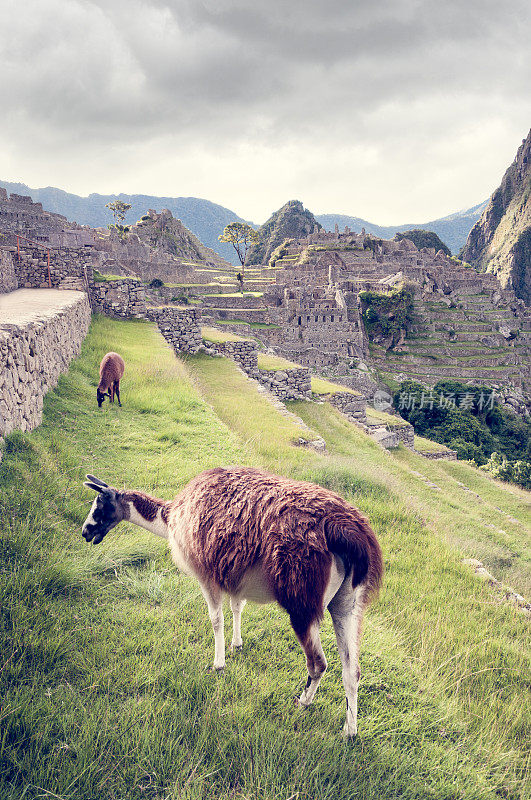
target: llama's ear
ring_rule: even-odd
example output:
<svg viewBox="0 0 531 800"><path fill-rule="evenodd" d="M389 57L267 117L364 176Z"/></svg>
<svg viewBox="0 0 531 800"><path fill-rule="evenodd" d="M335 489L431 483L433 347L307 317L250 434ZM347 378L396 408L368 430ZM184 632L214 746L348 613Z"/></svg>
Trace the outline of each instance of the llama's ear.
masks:
<svg viewBox="0 0 531 800"><path fill-rule="evenodd" d="M82 484L86 487L100 493L106 491L105 487L102 487L91 482L86 481Z"/></svg>
<svg viewBox="0 0 531 800"><path fill-rule="evenodd" d="M102 480L91 474L87 474L86 477L88 481L100 487L105 488L109 488L108 484Z"/></svg>

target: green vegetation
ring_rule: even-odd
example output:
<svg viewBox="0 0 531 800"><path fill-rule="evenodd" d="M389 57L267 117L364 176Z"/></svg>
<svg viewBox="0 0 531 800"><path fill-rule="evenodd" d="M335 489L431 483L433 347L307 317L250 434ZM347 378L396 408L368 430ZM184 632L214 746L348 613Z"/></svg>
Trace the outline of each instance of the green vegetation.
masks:
<svg viewBox="0 0 531 800"><path fill-rule="evenodd" d="M463 554L480 558L500 578L524 592L531 590L525 504L530 496L518 487L508 488L462 462L430 462L400 447L391 456L327 404L295 403L289 406L312 430L303 432L293 419L280 416L231 361L201 355L178 361L151 324L95 318L81 355L46 398L43 424L32 433L8 435L0 468L0 621L2 722L0 788L1 800L31 800L42 797L64 800L207 800L339 800L395 798L406 800L525 800L529 785L527 692L530 674L526 616L506 602L462 564ZM291 701L305 681L304 659L285 614L273 606L247 605L243 618L244 651L229 658L222 677L207 672L213 649L211 625L196 581L179 574L170 560L165 543L124 522L97 547L87 546L79 532L94 496L81 486L87 470L118 486L136 487L169 498L203 468L231 463L250 464L318 483L344 495L368 516L382 543L387 571L381 596L368 613L362 645L358 739L344 743L339 734L345 712L340 666L329 616L323 620L322 640L330 665L313 706L302 712ZM121 407L96 408L95 391L100 354L114 348L126 358ZM292 444L313 431L326 438L326 456Z"/></svg>
<svg viewBox="0 0 531 800"><path fill-rule="evenodd" d="M439 443L416 435L414 437L414 449L421 453L431 453L435 452L442 453L446 452L448 449L447 447Z"/></svg>
<svg viewBox="0 0 531 800"><path fill-rule="evenodd" d="M223 232L218 238L220 242L230 244L236 252L241 265L241 282L242 288L245 277L244 271L246 258L249 248L259 242L259 235L248 223L234 222L229 224L224 228Z"/></svg>
<svg viewBox="0 0 531 800"><path fill-rule="evenodd" d="M430 248L434 248L436 252L442 250L445 255L451 257L452 253L448 247L439 237L435 232L421 229L413 229L402 232L397 232L394 238L399 241L405 239L412 241L419 250L425 247Z"/></svg>
<svg viewBox="0 0 531 800"><path fill-rule="evenodd" d="M293 369L300 369L301 365L290 361L284 358L278 356L266 354L262 352L258 352L258 369L273 371L277 371Z"/></svg>
<svg viewBox="0 0 531 800"><path fill-rule="evenodd" d="M367 410L367 422L372 425L376 424L385 425L390 429L403 427L407 424L401 417L368 407Z"/></svg>
<svg viewBox="0 0 531 800"><path fill-rule="evenodd" d="M223 343L231 341L240 342L249 340L229 332L221 331L215 328L207 326L202 326L201 331L202 337L205 341L209 341L215 343Z"/></svg>
<svg viewBox="0 0 531 800"><path fill-rule="evenodd" d="M311 382L311 392L317 395L323 395L337 393L347 393L357 395L361 394L350 388L312 375Z"/></svg>
<svg viewBox="0 0 531 800"><path fill-rule="evenodd" d="M124 226L125 217L132 205L120 200L116 200L106 204L106 208L110 209L113 215L114 223L108 225L108 229L112 232L115 231L121 240L125 239L127 234L130 230L130 226Z"/></svg>
<svg viewBox="0 0 531 800"><path fill-rule="evenodd" d="M388 294L382 294L372 291L366 291L358 293L362 304L362 317L370 339L377 335L386 337L399 335L401 331L407 332L416 321L416 317L414 309L414 292L412 288L405 286L401 289Z"/></svg>
<svg viewBox="0 0 531 800"><path fill-rule="evenodd" d="M458 459L473 460L478 466L492 463L492 473L501 479L514 481L526 488L531 488L531 424L501 406L490 388L470 386L454 380L441 380L430 390L415 381L404 381L394 395L394 405L403 417L413 425L417 433L447 446L457 452ZM493 453L499 454L501 463L488 461ZM503 458L508 462L503 467Z"/></svg>

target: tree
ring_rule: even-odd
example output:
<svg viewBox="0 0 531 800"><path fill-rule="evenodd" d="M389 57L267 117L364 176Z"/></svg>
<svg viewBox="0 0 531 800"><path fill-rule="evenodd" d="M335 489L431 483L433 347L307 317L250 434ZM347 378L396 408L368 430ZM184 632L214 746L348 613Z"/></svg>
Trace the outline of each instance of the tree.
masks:
<svg viewBox="0 0 531 800"><path fill-rule="evenodd" d="M108 226L109 230L115 230L122 241L131 227L123 225L126 213L131 209L131 205L120 200L114 201L105 205L112 211L114 219L114 224L109 224Z"/></svg>
<svg viewBox="0 0 531 800"><path fill-rule="evenodd" d="M245 223L233 222L226 226L223 232L218 238L220 242L228 243L232 245L236 252L242 267L242 285L243 283L245 262L248 250L253 245L259 243L259 237L257 232L249 225Z"/></svg>

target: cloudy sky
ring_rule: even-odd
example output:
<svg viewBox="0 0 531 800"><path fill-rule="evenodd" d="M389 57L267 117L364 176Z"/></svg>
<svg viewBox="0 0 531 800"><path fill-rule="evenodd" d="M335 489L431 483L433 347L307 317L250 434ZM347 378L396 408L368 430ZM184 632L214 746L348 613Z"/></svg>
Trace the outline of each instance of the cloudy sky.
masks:
<svg viewBox="0 0 531 800"><path fill-rule="evenodd" d="M205 197L259 223L289 199L298 198L315 213L341 213L361 216L381 224L429 220L478 203L492 193L531 125L531 5L528 0L271 0L258 3L251 0L1 0L1 79L0 178L39 187L53 185L79 194L120 192Z"/></svg>

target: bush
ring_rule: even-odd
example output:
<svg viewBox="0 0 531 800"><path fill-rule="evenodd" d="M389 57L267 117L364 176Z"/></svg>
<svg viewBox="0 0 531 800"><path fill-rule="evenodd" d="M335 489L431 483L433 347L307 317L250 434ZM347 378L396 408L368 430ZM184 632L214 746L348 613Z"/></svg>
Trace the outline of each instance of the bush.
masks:
<svg viewBox="0 0 531 800"><path fill-rule="evenodd" d="M161 288L164 286L164 282L159 278L154 278L149 284L149 288Z"/></svg>
<svg viewBox="0 0 531 800"><path fill-rule="evenodd" d="M372 291L360 292L359 296L362 304L362 317L367 333L371 338L378 334L386 337L392 334L399 334L401 330L407 331L416 320L413 301L414 291L412 287L404 286L403 288L390 294L382 294Z"/></svg>

